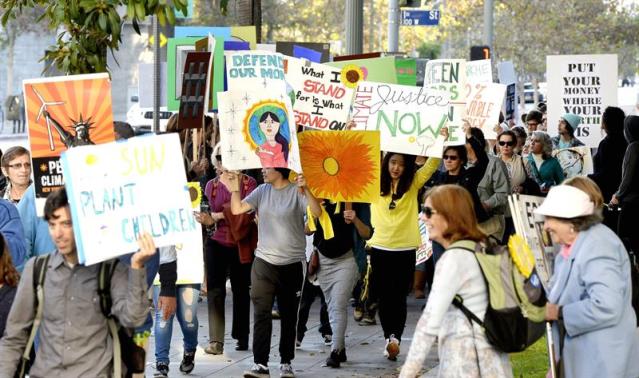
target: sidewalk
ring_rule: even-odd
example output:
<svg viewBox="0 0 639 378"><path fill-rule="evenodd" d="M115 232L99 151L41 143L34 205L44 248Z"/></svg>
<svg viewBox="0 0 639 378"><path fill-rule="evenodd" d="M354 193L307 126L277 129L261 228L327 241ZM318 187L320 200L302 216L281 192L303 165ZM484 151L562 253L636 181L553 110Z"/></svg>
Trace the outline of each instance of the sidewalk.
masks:
<svg viewBox="0 0 639 378"><path fill-rule="evenodd" d="M340 369L333 369L323 365L330 352L330 346L325 346L318 331L319 325L319 299L313 304L307 325L308 329L301 348L296 350L296 355L292 365L298 378L323 377L392 377L397 376L408 351L416 323L420 315L424 300L415 300L411 295L408 299L408 313L406 330L404 334L400 356L397 362L388 361L382 354L385 343L380 325L370 326L360 326L353 321L351 308L346 338L346 349L348 360ZM195 360L195 368L189 376L198 377L242 377L243 371L249 369L253 363L251 350L243 352L234 351L235 341L230 337L231 303L231 296L229 291L226 302L226 315L225 354L220 356L205 355L203 349L208 343L208 321L206 300L201 302L198 310L199 328L199 344ZM180 327L175 322L170 355L171 360L169 377L184 377L179 368L183 352ZM269 365L272 377L279 377L279 320L274 320L270 359ZM424 364L424 372L431 370L423 377L436 377L436 370L432 370L437 364L436 348L433 349ZM154 337L151 336L147 363L146 376L151 377L155 375Z"/></svg>

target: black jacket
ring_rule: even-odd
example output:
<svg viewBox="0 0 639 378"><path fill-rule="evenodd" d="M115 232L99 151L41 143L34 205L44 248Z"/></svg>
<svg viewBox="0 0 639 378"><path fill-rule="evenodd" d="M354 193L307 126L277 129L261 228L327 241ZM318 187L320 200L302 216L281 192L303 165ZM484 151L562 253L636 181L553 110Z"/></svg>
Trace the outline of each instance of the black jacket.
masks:
<svg viewBox="0 0 639 378"><path fill-rule="evenodd" d="M622 135L607 135L600 143L596 153L593 158L593 163L594 173L588 176L598 185L602 192L605 201L607 204L618 188L622 177L622 168L624 156L628 144Z"/></svg>
<svg viewBox="0 0 639 378"><path fill-rule="evenodd" d="M624 122L624 135L629 144L624 155L622 172L622 179L616 194L621 203L630 203L639 204L639 172L636 171L639 170L639 116L627 116Z"/></svg>

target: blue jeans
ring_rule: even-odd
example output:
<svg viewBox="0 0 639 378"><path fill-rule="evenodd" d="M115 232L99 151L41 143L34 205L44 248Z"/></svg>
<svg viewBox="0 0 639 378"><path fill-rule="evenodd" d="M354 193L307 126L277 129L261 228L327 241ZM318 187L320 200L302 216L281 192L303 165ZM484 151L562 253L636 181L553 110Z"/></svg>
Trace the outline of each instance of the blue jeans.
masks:
<svg viewBox="0 0 639 378"><path fill-rule="evenodd" d="M177 306L176 313L179 324L183 334L183 343L185 352L195 352L197 345L197 340L199 323L197 316L198 299L200 290L200 284L192 285L177 285ZM174 315L170 316L166 321L162 317L162 313L158 308L158 299L160 290L160 286L154 286L155 320L155 350L156 362L164 362L169 363L169 353L172 334Z"/></svg>

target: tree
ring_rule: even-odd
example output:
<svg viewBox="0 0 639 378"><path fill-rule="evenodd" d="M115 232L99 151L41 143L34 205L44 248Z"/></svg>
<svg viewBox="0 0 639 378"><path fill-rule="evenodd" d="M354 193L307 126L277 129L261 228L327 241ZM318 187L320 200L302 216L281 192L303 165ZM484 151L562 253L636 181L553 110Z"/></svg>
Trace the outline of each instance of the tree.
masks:
<svg viewBox="0 0 639 378"><path fill-rule="evenodd" d="M60 0L56 1L40 0L0 0L0 7L4 10L1 21L5 27L11 20L15 20L25 11L41 8L43 12L41 19L48 21L50 30L63 30L57 37L56 44L50 47L43 58L62 72L73 74L101 72L107 71L107 52L118 50L120 46L122 24L124 20L131 21L135 30L139 34L139 22L150 15L156 15L162 26L167 22L175 23L175 10L181 11L185 16L187 12L187 0L174 0L169 4L163 0ZM118 12L119 6L126 6L127 12L123 19Z"/></svg>

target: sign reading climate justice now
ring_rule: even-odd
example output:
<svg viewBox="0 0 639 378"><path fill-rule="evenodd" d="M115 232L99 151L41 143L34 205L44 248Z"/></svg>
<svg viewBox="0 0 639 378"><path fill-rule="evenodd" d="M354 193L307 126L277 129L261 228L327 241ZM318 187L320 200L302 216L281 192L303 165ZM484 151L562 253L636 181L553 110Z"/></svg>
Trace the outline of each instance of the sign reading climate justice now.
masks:
<svg viewBox="0 0 639 378"><path fill-rule="evenodd" d="M558 122L564 113L575 113L583 118L574 135L589 147L597 147L603 136L600 130L602 114L606 106L617 106L617 55L579 55L547 56L548 103L548 133L553 136L558 135Z"/></svg>
<svg viewBox="0 0 639 378"><path fill-rule="evenodd" d="M444 139L440 135L440 131L448 122L450 94L445 91L409 86L367 82L361 82L357 87L353 104L351 118L356 124L355 130L379 130L381 134L381 150L415 155L441 157L443 153Z"/></svg>
<svg viewBox="0 0 639 378"><path fill-rule="evenodd" d="M63 154L62 161L71 210L79 261L84 264L89 265L139 250L137 240L142 231L151 234L157 247L177 244L201 236L200 228L193 216L179 140L177 133L155 136L133 138L126 141L72 149Z"/></svg>

